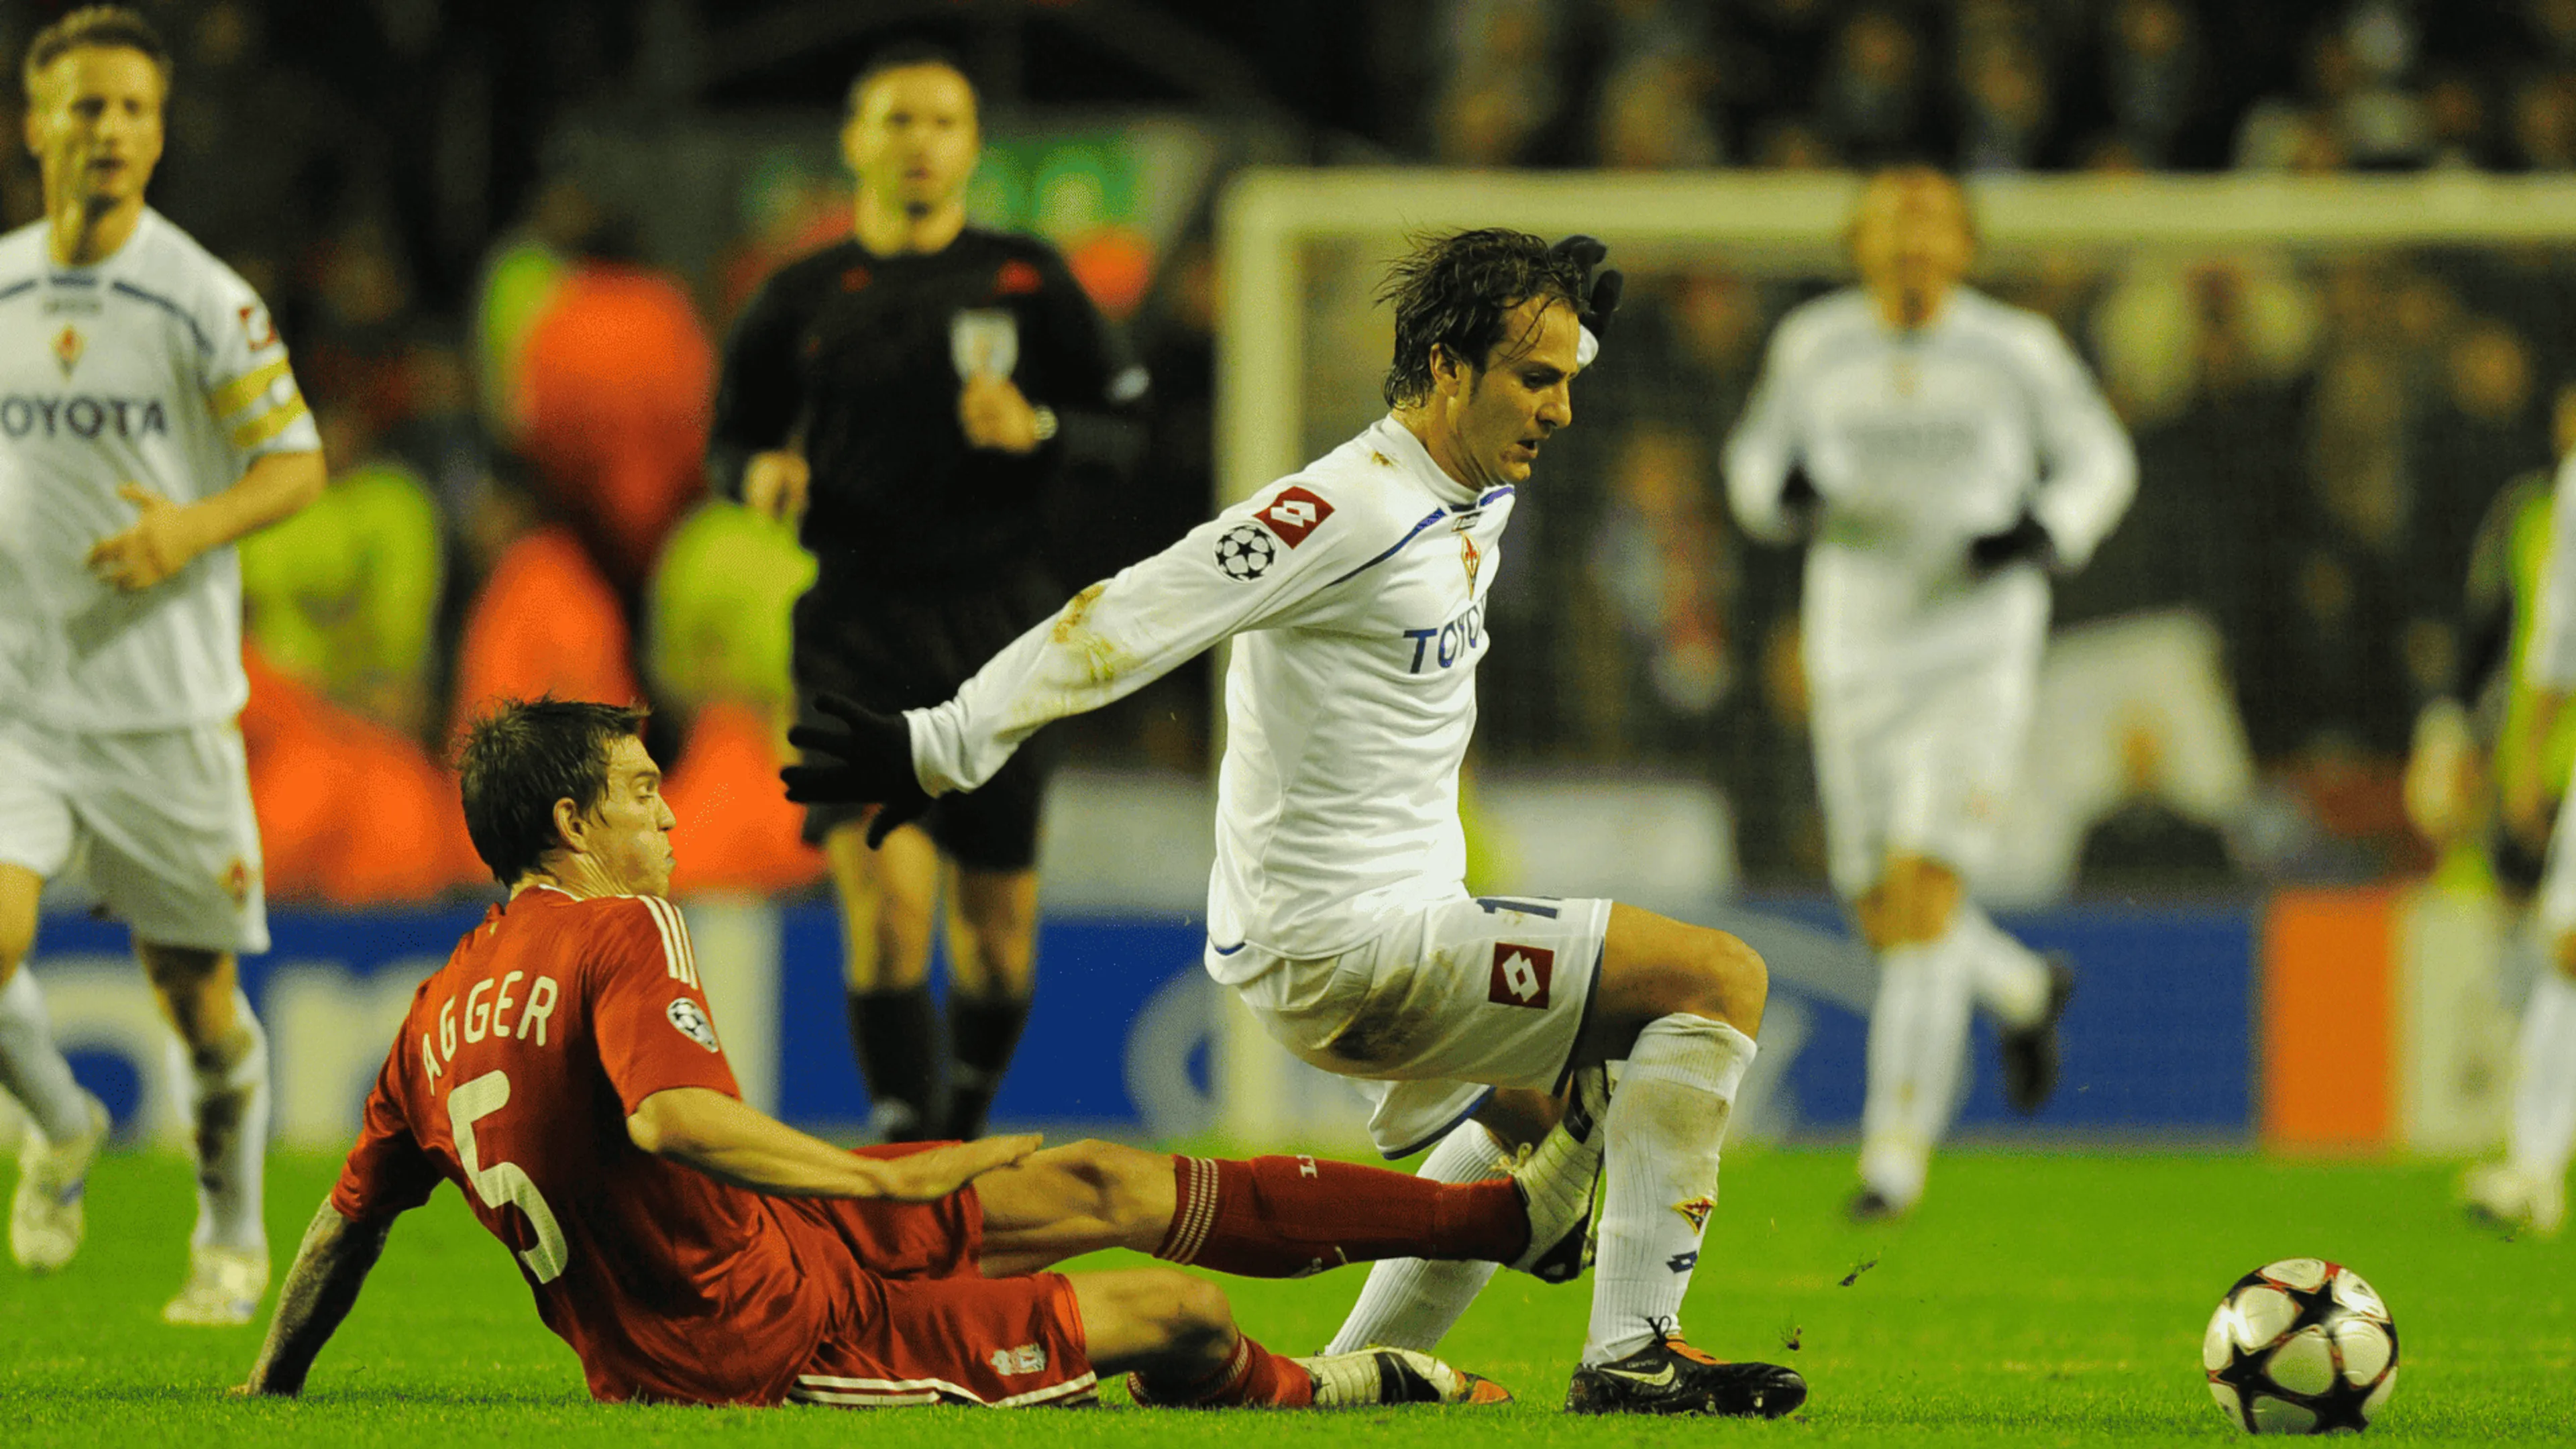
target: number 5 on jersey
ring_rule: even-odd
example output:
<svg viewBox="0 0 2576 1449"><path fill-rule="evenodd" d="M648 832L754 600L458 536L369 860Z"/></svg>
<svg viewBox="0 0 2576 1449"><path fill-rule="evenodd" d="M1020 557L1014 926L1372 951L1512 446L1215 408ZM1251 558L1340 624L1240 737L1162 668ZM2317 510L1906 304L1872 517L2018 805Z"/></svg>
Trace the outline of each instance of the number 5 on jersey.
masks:
<svg viewBox="0 0 2576 1449"><path fill-rule="evenodd" d="M474 1124L508 1104L511 1090L506 1072L497 1069L453 1087L448 1100L451 1133L460 1164L485 1205L497 1213L506 1203L518 1206L537 1235L536 1247L519 1252L535 1282L543 1286L561 1275L568 1260L566 1242L554 1214L526 1172L514 1162L495 1162L486 1167L480 1160Z"/></svg>

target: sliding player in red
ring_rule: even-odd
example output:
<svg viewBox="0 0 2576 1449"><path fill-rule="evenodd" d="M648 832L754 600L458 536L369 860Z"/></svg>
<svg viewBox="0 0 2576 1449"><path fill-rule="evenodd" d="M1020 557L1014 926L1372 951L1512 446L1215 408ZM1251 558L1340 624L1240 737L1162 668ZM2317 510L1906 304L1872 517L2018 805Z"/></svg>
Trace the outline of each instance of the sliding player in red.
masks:
<svg viewBox="0 0 2576 1449"><path fill-rule="evenodd" d="M461 759L465 812L478 852L512 892L421 987L367 1104L363 1135L301 1244L247 1391L292 1396L355 1299L397 1216L453 1180L482 1224L514 1252L547 1325L576 1350L597 1399L759 1404L1073 1404L1095 1397L1098 1372L1127 1371L1139 1402L1181 1405L1335 1406L1507 1400L1499 1386L1408 1349L1285 1359L1241 1334L1216 1286L1166 1268L1059 1276L1047 1265L1110 1246L1249 1276L1283 1277L1389 1256L1536 1261L1583 1232L1586 1195L1544 1192L1577 1138L1555 1132L1516 1176L1457 1186L1303 1156L1230 1161L1165 1156L1093 1141L1041 1151L1034 1136L844 1152L744 1105L712 1022L681 913L663 898L673 863L659 773L636 736L639 710L543 700L507 706L472 730Z"/></svg>

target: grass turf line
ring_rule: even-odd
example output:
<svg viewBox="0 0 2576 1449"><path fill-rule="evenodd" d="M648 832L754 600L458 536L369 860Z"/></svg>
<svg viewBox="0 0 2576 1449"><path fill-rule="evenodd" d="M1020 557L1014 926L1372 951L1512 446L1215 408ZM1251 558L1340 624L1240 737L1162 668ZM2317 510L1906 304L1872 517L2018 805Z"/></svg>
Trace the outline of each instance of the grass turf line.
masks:
<svg viewBox="0 0 2576 1449"><path fill-rule="evenodd" d="M355 1312L319 1362L302 1403L240 1403L223 1394L246 1370L262 1331L165 1327L157 1312L180 1278L192 1199L185 1163L169 1155L110 1155L92 1182L90 1241L72 1267L52 1279L0 1276L0 1442L14 1445L149 1441L190 1445L302 1442L349 1446L516 1442L641 1444L709 1439L841 1444L861 1434L874 1449L964 1445L1123 1449L1142 1433L1158 1444L1317 1444L1356 1434L1366 1449L1699 1440L1825 1444L2200 1444L2234 1437L2201 1387L2196 1347L2209 1310L2236 1275L2277 1256L2326 1256L2359 1269L2390 1301L2402 1336L2401 1380L2372 1437L2422 1444L2569 1443L2576 1428L2576 1242L2504 1241L2463 1224L2450 1204L2448 1167L2280 1162L2235 1155L2045 1155L1963 1150L1940 1159L1927 1203L1909 1225L1859 1230L1839 1217L1851 1166L1838 1150L1738 1148L1729 1154L1722 1198L1685 1317L1693 1340L1721 1356L1790 1362L1812 1381L1810 1405L1782 1425L1571 1420L1557 1411L1589 1306L1589 1286L1550 1287L1503 1273L1443 1348L1453 1361L1501 1380L1521 1397L1510 1409L1277 1415L921 1409L849 1415L829 1410L717 1411L592 1405L570 1351L541 1327L505 1250L482 1234L449 1189L401 1224ZM1283 1352L1311 1352L1337 1325L1363 1277L1355 1267L1304 1282L1225 1281L1247 1330ZM336 1157L282 1153L270 1166L270 1222L280 1270L337 1167Z"/></svg>

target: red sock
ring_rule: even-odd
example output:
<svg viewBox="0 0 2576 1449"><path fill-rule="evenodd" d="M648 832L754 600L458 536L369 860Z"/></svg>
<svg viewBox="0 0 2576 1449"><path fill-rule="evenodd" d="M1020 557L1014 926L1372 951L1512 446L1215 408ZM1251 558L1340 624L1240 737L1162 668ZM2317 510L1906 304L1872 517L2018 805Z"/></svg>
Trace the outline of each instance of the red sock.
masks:
<svg viewBox="0 0 2576 1449"><path fill-rule="evenodd" d="M1349 1263L1403 1257L1451 1260L1508 1261L1527 1248L1527 1213L1508 1178L1454 1185L1381 1169L1304 1156L1267 1156L1244 1161L1175 1157L1176 1205L1173 1222L1155 1256L1242 1276L1299 1277Z"/></svg>
<svg viewBox="0 0 2576 1449"><path fill-rule="evenodd" d="M1247 1335L1239 1335L1237 1345L1225 1364L1212 1374L1193 1382L1162 1384L1149 1381L1143 1373L1131 1373L1128 1380L1131 1397L1140 1405L1197 1408L1242 1407L1309 1407L1313 1404L1314 1379L1301 1365L1272 1353Z"/></svg>

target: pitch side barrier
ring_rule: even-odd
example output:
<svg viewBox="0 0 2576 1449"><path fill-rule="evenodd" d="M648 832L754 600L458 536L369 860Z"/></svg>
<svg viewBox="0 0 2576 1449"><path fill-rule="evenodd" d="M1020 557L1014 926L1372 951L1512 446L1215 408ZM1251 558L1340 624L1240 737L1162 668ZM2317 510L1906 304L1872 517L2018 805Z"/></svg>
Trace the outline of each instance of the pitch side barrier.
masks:
<svg viewBox="0 0 2576 1449"><path fill-rule="evenodd" d="M2354 923L2333 914L2249 905L2086 906L2010 918L2006 924L2038 948L2071 951L2085 972L2067 1021L2067 1077L2056 1101L2035 1121L2011 1118L2000 1099L1989 1035L1972 1044L1977 1070L1961 1110L1964 1131L2001 1140L2248 1141L2265 1122L2255 1058L2265 1030L2257 966L2266 946L2299 952L2303 931L2328 953L2349 951ZM1269 1101L1230 1102L1222 1085L1250 1074L1218 1059L1231 1042L1271 1051L1255 1034L1221 1030L1222 1014L1240 1009L1198 969L1202 930L1189 916L1052 915L1042 927L1040 991L1026 1043L994 1111L998 1123L1160 1141L1212 1133L1358 1148L1364 1113L1343 1083L1279 1056ZM271 1032L280 1137L317 1148L346 1142L413 989L482 914L477 906L363 913L273 912L274 950L243 963L243 982ZM828 905L698 901L685 907L720 1031L750 1100L797 1124L832 1132L864 1120L867 1106L842 1025L839 925ZM1748 1132L1834 1138L1857 1130L1870 970L1827 901L1794 899L1712 908L1700 917L1743 934L1772 962L1774 984L1757 1078L1739 1111ZM119 926L62 915L46 920L32 964L76 1071L132 1134L172 1134L163 1028Z"/></svg>
<svg viewBox="0 0 2576 1449"><path fill-rule="evenodd" d="M1960 1121L1964 1135L2007 1143L2262 1144L2286 1151L2478 1151L2501 1133L2511 1017L2510 919L2492 900L2432 886L2282 893L2237 903L2089 904L2003 917L2034 949L2068 951L2083 971L2066 1023L2066 1076L2056 1099L2034 1120L2012 1116L2000 1099L1990 1028L1979 1025ZM1056 914L1042 925L1040 990L1030 1032L994 1112L1000 1124L1153 1141L1215 1134L1247 1146L1298 1144L1364 1150L1362 1108L1346 1083L1295 1062L1228 1015L1241 1009L1200 971L1201 926L1186 913ZM280 1137L298 1145L337 1146L354 1135L361 1104L415 986L482 915L478 906L375 912L275 911L273 951L243 962L243 983L270 1029ZM839 925L829 905L697 900L684 907L723 1039L750 1100L794 1123L845 1132L867 1115L842 1023ZM1732 901L1685 914L1744 936L1770 963L1773 985L1759 1060L1737 1111L1742 1132L1794 1138L1847 1138L1857 1129L1871 965L1823 898ZM127 1134L174 1137L163 1027L120 927L73 914L46 919L32 964L79 1077L107 1101Z"/></svg>

